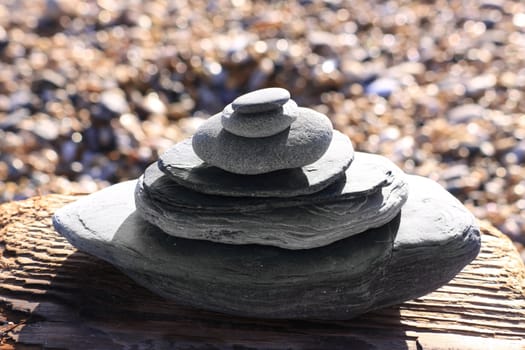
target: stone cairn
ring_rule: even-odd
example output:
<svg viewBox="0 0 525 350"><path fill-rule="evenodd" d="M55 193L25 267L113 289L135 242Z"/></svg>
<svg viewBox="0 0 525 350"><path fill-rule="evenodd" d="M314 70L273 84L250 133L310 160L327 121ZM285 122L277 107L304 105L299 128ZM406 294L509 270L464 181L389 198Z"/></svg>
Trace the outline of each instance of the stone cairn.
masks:
<svg viewBox="0 0 525 350"><path fill-rule="evenodd" d="M480 236L474 218L460 203L438 184L426 178L406 174L389 160L379 155L355 152L348 137L334 130L327 116L310 109L298 107L285 89L269 88L255 91L239 97L203 124L193 137L173 146L137 180L120 183L83 198L57 211L54 217L55 228L78 248L110 262L142 285L163 296L191 306L243 316L279 318L347 319L362 313L424 295L446 283L477 255L480 247Z"/></svg>

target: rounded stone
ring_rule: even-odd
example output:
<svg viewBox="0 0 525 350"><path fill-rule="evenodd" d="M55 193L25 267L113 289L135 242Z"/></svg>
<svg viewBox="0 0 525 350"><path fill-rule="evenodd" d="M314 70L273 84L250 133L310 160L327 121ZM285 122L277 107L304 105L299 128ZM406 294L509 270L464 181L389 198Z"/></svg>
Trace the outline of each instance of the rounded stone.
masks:
<svg viewBox="0 0 525 350"><path fill-rule="evenodd" d="M221 115L221 122L224 129L229 132L237 136L252 138L261 138L275 135L285 130L299 117L296 103L292 100L288 100L283 106L273 110L255 113L241 113L234 111L230 104L225 108Z"/></svg>
<svg viewBox="0 0 525 350"><path fill-rule="evenodd" d="M321 248L305 250L290 250L260 245L231 245L168 236L157 227L142 219L135 206L133 194L136 180L117 184L85 197L58 210L53 217L55 228L78 249L113 264L141 285L166 298L175 300L182 305L249 317L269 318L348 319L369 311L396 304L425 295L448 282L467 264L475 258L480 248L480 234L473 216L453 196L432 180L414 176L406 176L411 192L401 213L388 224L342 240Z"/></svg>
<svg viewBox="0 0 525 350"><path fill-rule="evenodd" d="M159 168L176 182L183 186L199 192L224 196L247 197L290 197L310 194L321 190L334 182L342 176L354 158L354 152L351 142L348 137L334 130L332 139L327 151L315 162L299 168L278 170L274 172L247 176L225 171L207 163L197 156L193 150L191 138L176 144L160 156L158 163Z"/></svg>
<svg viewBox="0 0 525 350"><path fill-rule="evenodd" d="M175 198L182 193L172 187L166 187L161 178L151 179L145 185L145 177L141 177L136 188L135 202L141 216L167 233L178 237L211 241L230 244L259 244L290 249L308 249L322 247L344 238L358 234L370 228L382 226L393 219L399 212L407 197L407 188L402 171L389 160L381 156L357 152L355 162L347 170L341 181L318 193L307 196L278 199L237 198L223 197L222 207L219 203L220 198L208 198L208 202L219 210L214 210L196 208L201 200L204 207L207 200L204 195L193 192L197 197L192 202L191 193L181 194L186 196L186 201ZM177 206L177 202L182 205L193 204L193 208ZM243 201L247 207L242 208Z"/></svg>
<svg viewBox="0 0 525 350"><path fill-rule="evenodd" d="M259 139L240 137L226 131L222 126L220 113L208 119L197 131L192 138L193 150L200 158L209 164L233 173L249 175L266 173L283 169L299 168L317 161L326 151L331 143L332 135L332 124L326 116L311 109L298 107L298 117L287 130L275 135Z"/></svg>
<svg viewBox="0 0 525 350"><path fill-rule="evenodd" d="M232 107L234 111L242 113L254 113L268 111L276 109L284 105L290 98L290 94L286 89L280 88L266 88L264 89L260 89L237 97L232 103Z"/></svg>

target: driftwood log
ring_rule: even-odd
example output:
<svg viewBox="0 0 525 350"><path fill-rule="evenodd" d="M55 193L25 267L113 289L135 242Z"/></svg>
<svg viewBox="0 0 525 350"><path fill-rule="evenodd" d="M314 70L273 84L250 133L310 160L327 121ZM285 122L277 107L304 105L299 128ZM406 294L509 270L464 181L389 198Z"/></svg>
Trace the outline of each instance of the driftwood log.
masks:
<svg viewBox="0 0 525 350"><path fill-rule="evenodd" d="M346 321L307 321L267 320L240 318L182 307L161 298L140 287L109 264L76 250L51 227L51 215L56 209L78 197L50 195L0 205L0 350L15 349L426 349L525 349L525 268L510 240L488 224L482 223L482 248L479 256L452 281L438 290L421 298Z"/></svg>

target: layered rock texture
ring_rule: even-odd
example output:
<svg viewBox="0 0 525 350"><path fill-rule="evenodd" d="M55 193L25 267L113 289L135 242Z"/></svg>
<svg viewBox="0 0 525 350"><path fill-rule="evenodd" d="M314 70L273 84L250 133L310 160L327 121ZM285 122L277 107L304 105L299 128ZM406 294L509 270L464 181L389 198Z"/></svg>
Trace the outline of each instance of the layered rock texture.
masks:
<svg viewBox="0 0 525 350"><path fill-rule="evenodd" d="M407 197L407 184L403 179L402 171L392 163L379 156L362 153L357 153L353 165L336 182L324 189L311 195L281 198L277 200L270 197L224 197L202 194L195 196L193 192L172 181L153 164L139 180L136 190L136 204L145 219L174 236L233 244L259 244L276 246L289 249L305 249L319 247L364 231L372 227L382 226L392 220L399 212Z"/></svg>
<svg viewBox="0 0 525 350"><path fill-rule="evenodd" d="M478 254L480 244L479 231L471 214L452 196L435 182L425 178L407 175L385 157L353 151L350 139L333 129L327 117L310 109L298 107L285 89L271 88L256 91L239 97L218 114L210 118L192 138L175 145L150 166L139 179L115 185L86 197L57 211L54 217L55 228L77 247L112 263L140 283L161 295L177 300L182 304L238 315L277 318L347 319L364 312L423 295L446 283Z"/></svg>

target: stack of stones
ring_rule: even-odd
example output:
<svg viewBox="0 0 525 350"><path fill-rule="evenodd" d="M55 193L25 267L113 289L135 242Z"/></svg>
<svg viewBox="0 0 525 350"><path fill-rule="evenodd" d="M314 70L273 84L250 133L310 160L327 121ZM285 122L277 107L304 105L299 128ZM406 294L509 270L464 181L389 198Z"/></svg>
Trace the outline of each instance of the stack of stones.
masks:
<svg viewBox="0 0 525 350"><path fill-rule="evenodd" d="M364 312L394 304L423 295L446 283L477 255L480 245L479 231L471 214L453 197L440 186L429 179L408 175L383 156L354 152L349 138L335 130L326 116L310 109L298 107L285 89L269 88L243 95L205 122L193 137L173 146L137 180L121 183L88 196L59 210L54 217L55 228L78 248L111 262L139 283L161 295L191 306L244 316L283 318L347 319Z"/></svg>
<svg viewBox="0 0 525 350"><path fill-rule="evenodd" d="M213 117L199 129L192 142L193 148L196 154L207 163L233 173L242 174L261 174L283 169L296 169L315 162L327 151L332 139L332 127L330 121L323 115L312 110L298 107L286 90L277 88L270 88L257 91L241 96L225 108L223 112Z"/></svg>

